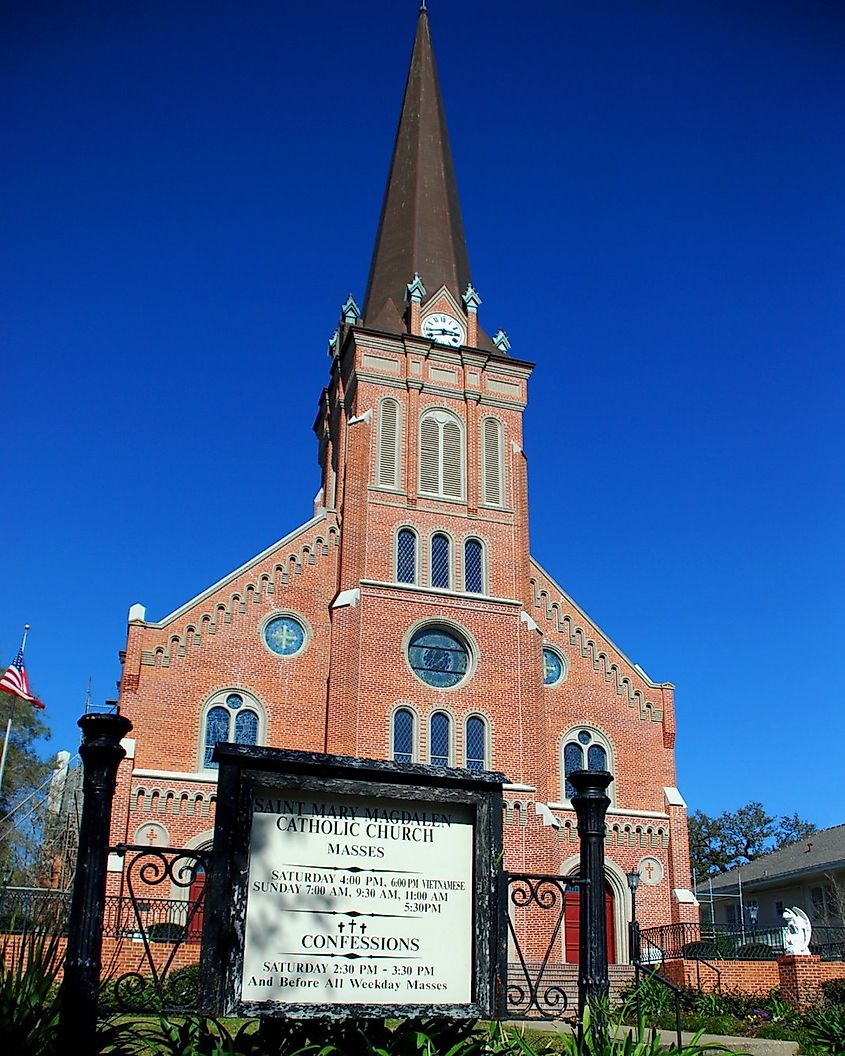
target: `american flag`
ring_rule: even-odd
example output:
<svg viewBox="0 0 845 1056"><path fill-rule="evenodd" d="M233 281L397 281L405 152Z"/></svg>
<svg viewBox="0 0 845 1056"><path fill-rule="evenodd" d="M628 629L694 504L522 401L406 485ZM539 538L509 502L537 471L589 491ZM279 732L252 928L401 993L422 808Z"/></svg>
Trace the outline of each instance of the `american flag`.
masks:
<svg viewBox="0 0 845 1056"><path fill-rule="evenodd" d="M20 649L13 663L8 667L0 680L0 690L27 701L39 709L44 709L45 705L31 694L28 677L25 670L23 649Z"/></svg>

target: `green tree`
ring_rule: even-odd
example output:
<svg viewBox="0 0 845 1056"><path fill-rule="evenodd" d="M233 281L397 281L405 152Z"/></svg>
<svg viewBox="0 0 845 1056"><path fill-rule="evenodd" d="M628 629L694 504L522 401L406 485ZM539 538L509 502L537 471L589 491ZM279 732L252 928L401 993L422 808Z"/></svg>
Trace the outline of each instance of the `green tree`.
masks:
<svg viewBox="0 0 845 1056"><path fill-rule="evenodd" d="M804 839L817 829L815 825L800 818L797 813L776 818L767 813L760 802L751 802L734 811L726 811L717 816L710 816L699 810L689 816L689 829L691 864L698 878L713 876L759 857L773 850Z"/></svg>
<svg viewBox="0 0 845 1056"><path fill-rule="evenodd" d="M42 713L28 702L0 691L0 751L10 715L13 721L0 796L0 882L16 884L35 883L43 821L43 806L46 790L43 786L49 775L51 764L40 759L35 747L37 742L50 739L50 731L41 717Z"/></svg>

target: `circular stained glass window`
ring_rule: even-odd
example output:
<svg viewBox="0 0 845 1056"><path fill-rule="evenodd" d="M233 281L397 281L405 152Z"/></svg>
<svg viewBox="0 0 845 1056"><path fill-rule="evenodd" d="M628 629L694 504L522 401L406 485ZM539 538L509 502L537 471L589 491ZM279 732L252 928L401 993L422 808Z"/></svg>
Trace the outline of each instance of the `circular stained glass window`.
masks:
<svg viewBox="0 0 845 1056"><path fill-rule="evenodd" d="M563 679L565 672L565 668L564 663L558 653L553 650L548 648L543 648L544 680L544 685L553 685L559 682Z"/></svg>
<svg viewBox="0 0 845 1056"><path fill-rule="evenodd" d="M243 702L243 698L238 694L231 693L226 698L226 703L229 708L233 710L236 710L242 706Z"/></svg>
<svg viewBox="0 0 845 1056"><path fill-rule="evenodd" d="M271 619L264 628L264 638L267 645L273 652L283 656L291 656L301 651L305 642L305 630L302 624L296 619L290 616L279 616Z"/></svg>
<svg viewBox="0 0 845 1056"><path fill-rule="evenodd" d="M586 746L590 743L592 739L591 734L586 731L581 730L577 735L577 739L581 744Z"/></svg>
<svg viewBox="0 0 845 1056"><path fill-rule="evenodd" d="M408 649L408 659L413 672L425 683L436 688L451 688L463 681L468 672L470 660L470 652L466 642L451 630L439 627L426 627L417 631L411 639Z"/></svg>

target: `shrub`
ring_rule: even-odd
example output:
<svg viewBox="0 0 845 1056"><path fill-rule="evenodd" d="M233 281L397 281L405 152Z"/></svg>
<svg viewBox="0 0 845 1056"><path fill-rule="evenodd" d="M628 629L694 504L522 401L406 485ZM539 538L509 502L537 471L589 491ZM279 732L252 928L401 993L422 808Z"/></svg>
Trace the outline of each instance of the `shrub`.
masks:
<svg viewBox="0 0 845 1056"><path fill-rule="evenodd" d="M57 1051L59 1002L56 983L62 962L57 937L35 932L23 936L17 940L17 950L14 949L15 941L5 937L0 948L0 1051L6 1054L25 1054L29 1056L44 1056Z"/></svg>
<svg viewBox="0 0 845 1056"><path fill-rule="evenodd" d="M825 1002L834 1005L845 1005L845 979L832 979L823 983L821 987Z"/></svg>
<svg viewBox="0 0 845 1056"><path fill-rule="evenodd" d="M804 1029L812 1051L820 1056L841 1056L845 1051L845 1005L820 1005L806 1012L804 1019Z"/></svg>
<svg viewBox="0 0 845 1056"><path fill-rule="evenodd" d="M777 955L776 951L769 945L761 942L752 942L739 946L736 950L736 958L742 960L771 960L776 959Z"/></svg>
<svg viewBox="0 0 845 1056"><path fill-rule="evenodd" d="M686 944L682 951L683 957L687 959L708 960L732 959L735 955L735 945L730 936L720 934L707 938L703 938Z"/></svg>
<svg viewBox="0 0 845 1056"><path fill-rule="evenodd" d="M186 931L185 926L177 923L169 922L158 922L149 925L147 929L147 939L151 942L155 941L176 943L181 942L185 939Z"/></svg>
<svg viewBox="0 0 845 1056"><path fill-rule="evenodd" d="M200 967L197 963L184 966L169 973L164 984L164 1004L187 1008L197 1008L199 1003Z"/></svg>

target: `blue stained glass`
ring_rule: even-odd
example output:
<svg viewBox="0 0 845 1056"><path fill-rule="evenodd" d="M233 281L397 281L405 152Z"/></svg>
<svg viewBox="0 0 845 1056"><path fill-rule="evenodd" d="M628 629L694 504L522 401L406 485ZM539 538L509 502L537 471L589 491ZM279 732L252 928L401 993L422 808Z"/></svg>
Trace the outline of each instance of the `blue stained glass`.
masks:
<svg viewBox="0 0 845 1056"><path fill-rule="evenodd" d="M445 766L449 765L450 729L450 720L448 716L440 711L431 716L430 728L429 760L431 764Z"/></svg>
<svg viewBox="0 0 845 1056"><path fill-rule="evenodd" d="M550 649L543 649L544 676L544 685L552 685L558 682L562 678L563 672L563 666L557 653Z"/></svg>
<svg viewBox="0 0 845 1056"><path fill-rule="evenodd" d="M444 534L437 534L432 537L431 544L431 586L448 589L450 585L449 539Z"/></svg>
<svg viewBox="0 0 845 1056"><path fill-rule="evenodd" d="M596 744L592 744L588 750L588 769L593 771L598 770L607 770L607 754L604 748Z"/></svg>
<svg viewBox="0 0 845 1056"><path fill-rule="evenodd" d="M397 557L396 580L401 583L416 583L416 534L410 529L400 529L397 540Z"/></svg>
<svg viewBox="0 0 845 1056"><path fill-rule="evenodd" d="M243 703L243 698L238 694L228 694L226 698L226 705L233 710L237 710Z"/></svg>
<svg viewBox="0 0 845 1056"><path fill-rule="evenodd" d="M265 642L272 651L280 655L287 656L297 653L302 649L305 641L305 631L303 626L298 620L288 616L282 616L271 619L267 624L264 631Z"/></svg>
<svg viewBox="0 0 845 1056"><path fill-rule="evenodd" d="M393 722L393 757L395 761L411 762L413 757L413 731L414 723L412 714L408 709L402 708L395 712Z"/></svg>
<svg viewBox="0 0 845 1056"><path fill-rule="evenodd" d="M236 716L234 742L240 744L256 744L258 732L258 717L255 712L247 709L241 712Z"/></svg>
<svg viewBox="0 0 845 1056"><path fill-rule="evenodd" d="M228 740L229 732L229 714L226 708L217 705L209 710L206 717L205 732L205 739L204 764L205 768L217 768L217 763L212 761L212 755L217 742Z"/></svg>
<svg viewBox="0 0 845 1056"><path fill-rule="evenodd" d="M426 628L414 634L409 646L409 663L415 674L425 683L436 688L450 688L462 681L467 671L469 662L469 652L465 645L453 634L443 629Z"/></svg>
<svg viewBox="0 0 845 1056"><path fill-rule="evenodd" d="M483 546L478 540L471 539L466 541L464 549L464 569L465 591L475 593L483 593Z"/></svg>
<svg viewBox="0 0 845 1056"><path fill-rule="evenodd" d="M469 770L484 770L486 765L486 726L484 720L476 716L472 716L467 720L466 729L466 765Z"/></svg>
<svg viewBox="0 0 845 1056"><path fill-rule="evenodd" d="M565 745L564 754L565 794L566 798L570 799L574 793L574 788L569 781L569 775L573 772L577 770L583 769L583 750L576 742L570 742Z"/></svg>
<svg viewBox="0 0 845 1056"><path fill-rule="evenodd" d="M587 745L591 743L592 737L590 733L582 730L578 733L577 738L582 745Z"/></svg>

